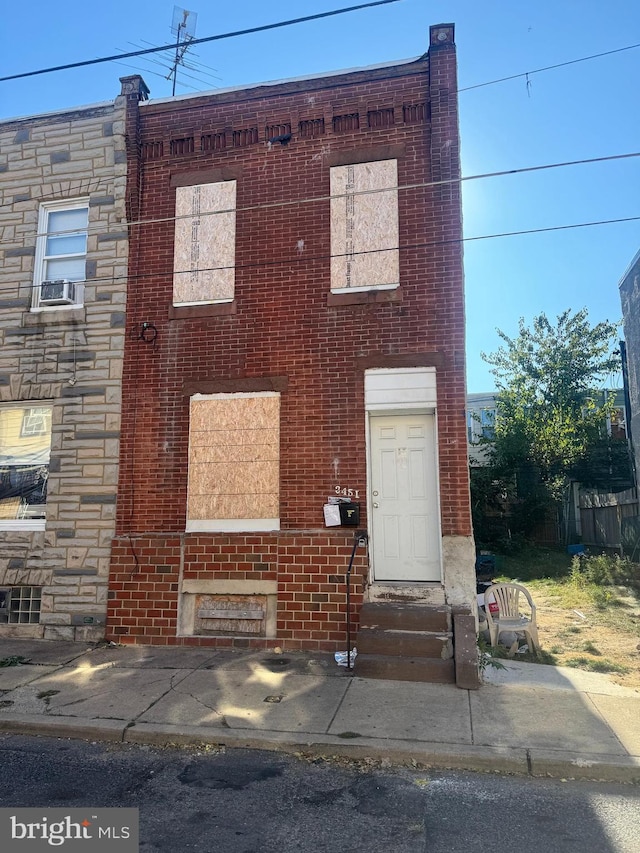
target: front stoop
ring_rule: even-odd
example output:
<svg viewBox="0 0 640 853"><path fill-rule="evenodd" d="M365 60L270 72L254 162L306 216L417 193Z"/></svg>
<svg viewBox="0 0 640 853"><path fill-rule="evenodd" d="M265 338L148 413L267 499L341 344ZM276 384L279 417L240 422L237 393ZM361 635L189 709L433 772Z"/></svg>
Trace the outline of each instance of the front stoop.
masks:
<svg viewBox="0 0 640 853"><path fill-rule="evenodd" d="M362 677L437 683L455 683L455 670L453 652L451 611L449 606L377 601L365 603L360 612L360 627L357 637L357 655L354 666L354 674Z"/></svg>

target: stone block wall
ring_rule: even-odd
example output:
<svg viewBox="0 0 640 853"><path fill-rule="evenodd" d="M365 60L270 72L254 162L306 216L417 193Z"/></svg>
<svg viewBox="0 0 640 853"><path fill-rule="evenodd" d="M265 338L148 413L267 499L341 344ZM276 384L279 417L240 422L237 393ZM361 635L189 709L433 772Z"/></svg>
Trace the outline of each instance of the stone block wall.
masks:
<svg viewBox="0 0 640 853"><path fill-rule="evenodd" d="M0 635L93 640L104 637L111 540L114 532L120 426L121 381L125 326L128 238L125 210L126 162L125 137L125 97L119 96L114 102L45 115L0 121L0 404L30 401L52 403L52 429L45 530L29 529L4 521L0 533L0 587L38 587L42 593L39 623L21 625L0 622ZM39 210L42 203L79 199L89 198L88 238L84 306L32 312L32 295Z"/></svg>

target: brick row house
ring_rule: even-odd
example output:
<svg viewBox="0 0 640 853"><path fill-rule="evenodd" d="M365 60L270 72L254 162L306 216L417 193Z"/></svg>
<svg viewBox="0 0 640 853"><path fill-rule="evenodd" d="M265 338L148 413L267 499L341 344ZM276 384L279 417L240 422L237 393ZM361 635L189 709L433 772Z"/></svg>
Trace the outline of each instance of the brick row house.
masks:
<svg viewBox="0 0 640 853"><path fill-rule="evenodd" d="M111 543L115 529L121 378L124 345L128 235L125 208L126 168L124 96L107 103L0 122L0 636L99 641L104 637Z"/></svg>
<svg viewBox="0 0 640 853"><path fill-rule="evenodd" d="M107 636L116 642L324 650L345 649L348 574L351 630L358 644L357 671L366 674L401 672L453 680L452 614L474 614L474 551L470 517L465 414L464 308L455 47L453 25L431 27L429 52L417 60L191 96L147 101L141 77L126 78L130 247L117 528L112 547ZM409 644L396 632L412 628L417 632Z"/></svg>

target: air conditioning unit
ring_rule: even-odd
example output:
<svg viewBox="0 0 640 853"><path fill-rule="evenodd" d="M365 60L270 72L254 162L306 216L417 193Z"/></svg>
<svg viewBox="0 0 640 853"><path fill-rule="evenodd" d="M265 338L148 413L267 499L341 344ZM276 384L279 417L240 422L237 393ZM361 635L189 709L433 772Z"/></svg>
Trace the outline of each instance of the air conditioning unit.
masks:
<svg viewBox="0 0 640 853"><path fill-rule="evenodd" d="M46 280L41 283L39 305L60 305L73 304L75 301L75 293L76 287L75 283L66 279L61 279L57 280Z"/></svg>

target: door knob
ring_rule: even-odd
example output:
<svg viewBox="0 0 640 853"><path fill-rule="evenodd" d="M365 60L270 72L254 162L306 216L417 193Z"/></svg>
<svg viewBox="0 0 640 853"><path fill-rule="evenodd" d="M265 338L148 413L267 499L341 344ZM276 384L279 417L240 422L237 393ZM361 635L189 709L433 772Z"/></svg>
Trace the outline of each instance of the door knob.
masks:
<svg viewBox="0 0 640 853"><path fill-rule="evenodd" d="M375 502L373 504L374 509L375 508L379 508L379 503Z"/></svg>

